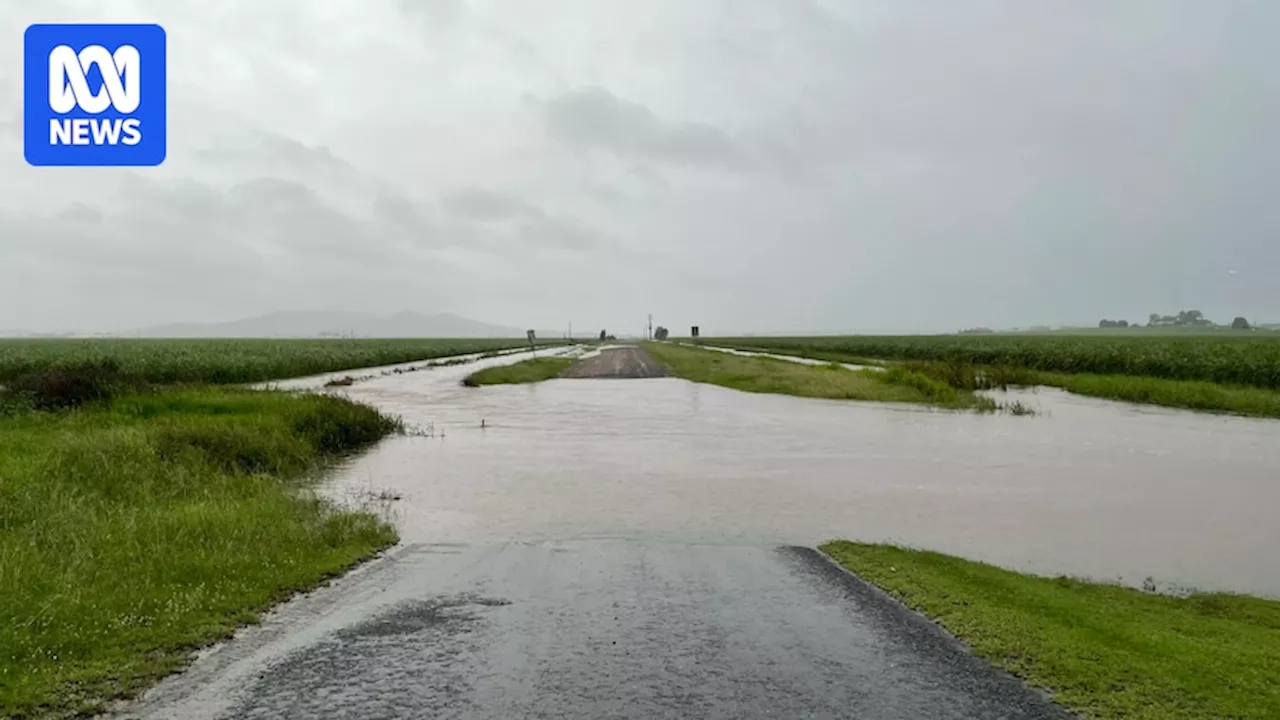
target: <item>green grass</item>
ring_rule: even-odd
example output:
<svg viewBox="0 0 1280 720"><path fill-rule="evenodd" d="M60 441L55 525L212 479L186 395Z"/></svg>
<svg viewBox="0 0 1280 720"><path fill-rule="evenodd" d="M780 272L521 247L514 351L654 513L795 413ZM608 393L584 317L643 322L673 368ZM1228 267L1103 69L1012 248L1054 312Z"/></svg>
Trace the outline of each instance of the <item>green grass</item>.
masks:
<svg viewBox="0 0 1280 720"><path fill-rule="evenodd" d="M898 367L887 370L851 370L835 365L807 365L774 358L745 357L664 343L641 343L654 359L673 375L696 382L708 383L748 392L787 394L807 397L886 402L920 403L955 409L994 410L996 403L963 390L958 390L932 378Z"/></svg>
<svg viewBox="0 0 1280 720"><path fill-rule="evenodd" d="M0 718L63 717L99 710L107 699L133 696L159 677L183 665L193 649L226 637L277 601L315 585L395 541L394 530L371 513L338 510L306 493L306 479L333 459L375 441L399 426L369 407L333 397L226 388L193 388L125 395L87 403L77 410L54 412L17 411L0 420Z"/></svg>
<svg viewBox="0 0 1280 720"><path fill-rule="evenodd" d="M1226 385L1208 382L1110 375L1046 373L1036 373L1034 377L1038 384L1062 388L1072 393L1117 400L1209 412L1227 413L1246 416L1280 418L1280 391L1251 387Z"/></svg>
<svg viewBox="0 0 1280 720"><path fill-rule="evenodd" d="M256 382L367 367L528 346L525 339L280 339L202 339L180 340L154 339L0 339L0 384L27 373L44 371L57 366L114 361L121 372L154 383L198 382L219 384ZM540 341L543 345L561 344L557 341Z"/></svg>
<svg viewBox="0 0 1280 720"><path fill-rule="evenodd" d="M575 363L574 359L558 357L546 357L542 358L533 358L511 364L486 368L471 374L463 380L463 385L474 386L505 384L532 383L554 378Z"/></svg>
<svg viewBox="0 0 1280 720"><path fill-rule="evenodd" d="M1181 598L1072 579L1036 577L936 553L841 541L820 548L843 566L930 617L965 642L980 656L1013 672L1031 685L1051 691L1059 704L1088 718L1178 718L1280 718L1280 601L1225 594L1202 594Z"/></svg>
<svg viewBox="0 0 1280 720"><path fill-rule="evenodd" d="M1075 373L1042 371L1014 363L1015 355L994 355L1004 364L992 365L974 365L966 354L941 353L942 360L911 359L887 361L887 365L901 364L914 372L924 374L961 389L988 389L994 387L1040 385L1058 387L1074 393L1109 399L1199 411L1225 413L1258 417L1280 418L1280 389L1195 380L1181 380L1122 374ZM840 362L866 363L866 358L829 350L809 350L789 345L783 348L758 348L759 338L752 338L753 343L740 346L732 342L725 345ZM827 340L821 337L808 340ZM1142 342L1161 342L1157 339Z"/></svg>
<svg viewBox="0 0 1280 720"><path fill-rule="evenodd" d="M1015 334L1001 335L874 336L706 338L702 342L721 346L790 352L815 357L824 352L830 360L840 356L901 360L962 361L975 365L1008 365L1049 372L1136 376L1180 380L1195 380L1280 390L1280 333L1227 333L1220 335L1052 335Z"/></svg>

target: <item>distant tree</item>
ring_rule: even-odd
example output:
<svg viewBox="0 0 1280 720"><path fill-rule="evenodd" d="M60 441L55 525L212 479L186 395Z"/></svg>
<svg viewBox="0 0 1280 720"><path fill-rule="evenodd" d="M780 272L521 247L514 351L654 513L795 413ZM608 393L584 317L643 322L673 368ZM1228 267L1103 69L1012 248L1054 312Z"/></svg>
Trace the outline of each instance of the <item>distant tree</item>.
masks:
<svg viewBox="0 0 1280 720"><path fill-rule="evenodd" d="M1161 324L1161 316L1157 313L1150 313L1148 323L1151 326L1155 326Z"/></svg>
<svg viewBox="0 0 1280 720"><path fill-rule="evenodd" d="M1120 320L1116 322L1116 326L1122 328L1126 328L1130 327L1130 323L1126 320Z"/></svg>
<svg viewBox="0 0 1280 720"><path fill-rule="evenodd" d="M1231 324L1231 329L1244 330L1249 330L1251 327L1246 318L1237 316L1233 320Z"/></svg>
<svg viewBox="0 0 1280 720"><path fill-rule="evenodd" d="M607 335L605 330L601 330L599 334L599 340L602 341L606 340Z"/></svg>
<svg viewBox="0 0 1280 720"><path fill-rule="evenodd" d="M654 338L657 340L662 341L667 339L669 332L666 328L662 326L658 326L654 332Z"/></svg>
<svg viewBox="0 0 1280 720"><path fill-rule="evenodd" d="M1172 322L1176 325L1201 325L1212 324L1204 316L1202 312L1198 310L1184 310L1179 312Z"/></svg>

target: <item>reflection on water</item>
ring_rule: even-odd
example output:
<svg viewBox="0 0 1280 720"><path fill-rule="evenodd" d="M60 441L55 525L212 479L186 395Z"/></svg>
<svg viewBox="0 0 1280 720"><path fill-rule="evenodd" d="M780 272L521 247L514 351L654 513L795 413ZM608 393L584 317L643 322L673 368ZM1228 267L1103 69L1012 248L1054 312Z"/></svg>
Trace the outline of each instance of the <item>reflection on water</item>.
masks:
<svg viewBox="0 0 1280 720"><path fill-rule="evenodd" d="M669 378L637 380L554 380L535 385L463 388L457 382L480 365L510 362L509 358L374 379L341 391L445 436L393 438L344 469L329 486L337 496L359 489L390 490L403 496L395 505L404 540L416 542L471 542L607 536L657 537L715 542L815 544L836 537L909 544L1040 573L1082 575L1139 584L1149 575L1159 582L1280 595L1280 564L1274 560L1280 529L1273 516L1280 501L1280 423L1133 406L1074 396L1050 388L1016 396L1046 413L1036 417L945 412L919 408L751 394Z"/></svg>

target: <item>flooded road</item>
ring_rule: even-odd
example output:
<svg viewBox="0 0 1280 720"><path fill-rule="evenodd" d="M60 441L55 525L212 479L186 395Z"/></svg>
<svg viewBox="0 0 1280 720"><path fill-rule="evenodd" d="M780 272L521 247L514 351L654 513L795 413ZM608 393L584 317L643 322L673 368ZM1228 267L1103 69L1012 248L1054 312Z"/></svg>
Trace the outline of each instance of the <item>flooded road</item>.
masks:
<svg viewBox="0 0 1280 720"><path fill-rule="evenodd" d="M1280 530L1273 516L1280 503L1280 423L1136 406L1076 396L1055 389L1010 394L1044 413L1033 417L955 413L919 408L745 393L669 378L626 380L559 379L533 385L464 388L458 381L478 367L527 355L372 379L341 391L436 432L436 437L393 438L337 475L330 488L339 495L389 488L403 497L394 509L405 541L463 543L610 537L704 542L813 545L832 538L887 541L928 548L1037 573L1078 575L1140 584L1149 576L1159 584L1280 595L1280 565L1273 561Z"/></svg>
<svg viewBox="0 0 1280 720"><path fill-rule="evenodd" d="M905 543L1042 573L1060 573L1280 594L1280 578L1270 554L1280 537L1276 522L1279 423L1141 409L1049 391L1021 394L1042 416L985 415L746 393L674 379L558 379L531 385L461 386L462 378L483 366L518 361L531 353L384 374L333 390L402 416L419 434L386 441L335 476L324 490L362 504L372 494L388 495L404 542L387 556L277 609L118 713L128 718L210 720L253 718L792 718L1066 718L1045 696L974 656L941 629L843 570L810 547L836 537ZM596 365L607 370L640 353L606 350ZM536 353L586 356L580 348L556 348ZM292 387L321 387L322 377L289 382Z"/></svg>
<svg viewBox="0 0 1280 720"><path fill-rule="evenodd" d="M602 378L627 379L660 378L668 375L665 369L648 354L644 349L637 346L621 346L593 353L590 357L583 357L559 376L563 378L583 378L598 379Z"/></svg>

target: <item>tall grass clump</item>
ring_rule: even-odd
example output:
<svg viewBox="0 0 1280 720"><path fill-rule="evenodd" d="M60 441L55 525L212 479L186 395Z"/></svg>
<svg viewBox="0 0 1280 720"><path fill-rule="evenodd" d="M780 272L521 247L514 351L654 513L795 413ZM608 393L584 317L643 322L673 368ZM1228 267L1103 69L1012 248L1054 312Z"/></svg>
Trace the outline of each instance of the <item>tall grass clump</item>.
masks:
<svg viewBox="0 0 1280 720"><path fill-rule="evenodd" d="M133 695L186 662L192 649L225 637L289 594L311 587L395 541L394 530L373 513L338 509L308 492L306 480L317 471L394 430L399 423L371 408L334 397L208 387L90 394L73 409L17 411L0 421L0 718L68 717L100 711L109 700Z"/></svg>

